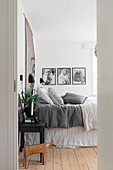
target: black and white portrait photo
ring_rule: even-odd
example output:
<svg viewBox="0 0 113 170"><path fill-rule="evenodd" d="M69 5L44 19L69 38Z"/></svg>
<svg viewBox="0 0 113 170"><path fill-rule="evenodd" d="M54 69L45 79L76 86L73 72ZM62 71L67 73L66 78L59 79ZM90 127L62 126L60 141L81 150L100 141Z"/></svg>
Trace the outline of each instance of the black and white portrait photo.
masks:
<svg viewBox="0 0 113 170"><path fill-rule="evenodd" d="M75 67L77 68L72 68L72 84L75 85L85 85L86 83L86 68L84 67Z"/></svg>
<svg viewBox="0 0 113 170"><path fill-rule="evenodd" d="M57 71L57 84L60 85L70 85L71 83L71 68L58 68Z"/></svg>
<svg viewBox="0 0 113 170"><path fill-rule="evenodd" d="M46 85L55 85L56 83L56 68L42 68L42 79L45 81L41 84Z"/></svg>

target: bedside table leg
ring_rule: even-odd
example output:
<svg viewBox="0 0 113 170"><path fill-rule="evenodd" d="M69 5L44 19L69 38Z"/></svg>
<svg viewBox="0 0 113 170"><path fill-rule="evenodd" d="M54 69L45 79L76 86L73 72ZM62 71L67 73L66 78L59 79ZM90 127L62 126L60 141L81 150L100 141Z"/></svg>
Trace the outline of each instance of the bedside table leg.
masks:
<svg viewBox="0 0 113 170"><path fill-rule="evenodd" d="M44 128L41 128L40 133L40 144L45 142L44 139Z"/></svg>
<svg viewBox="0 0 113 170"><path fill-rule="evenodd" d="M24 147L24 132L21 132L21 141L20 152L22 152L22 150Z"/></svg>

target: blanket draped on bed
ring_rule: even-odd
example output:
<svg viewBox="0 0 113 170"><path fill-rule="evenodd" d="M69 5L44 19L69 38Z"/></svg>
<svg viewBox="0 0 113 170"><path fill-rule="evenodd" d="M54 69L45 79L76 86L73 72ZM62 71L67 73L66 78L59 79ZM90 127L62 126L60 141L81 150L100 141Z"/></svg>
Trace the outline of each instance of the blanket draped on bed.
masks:
<svg viewBox="0 0 113 170"><path fill-rule="evenodd" d="M89 131L93 129L97 129L97 103L87 103L82 105L81 105L83 116L84 127L86 131Z"/></svg>
<svg viewBox="0 0 113 170"><path fill-rule="evenodd" d="M67 128L79 126L83 126L83 120L82 111L80 105L71 106L69 105L60 106L47 104L41 104L36 108L35 115L37 118L38 116L39 121L45 121L46 123L46 128L56 128L58 127L63 128Z"/></svg>

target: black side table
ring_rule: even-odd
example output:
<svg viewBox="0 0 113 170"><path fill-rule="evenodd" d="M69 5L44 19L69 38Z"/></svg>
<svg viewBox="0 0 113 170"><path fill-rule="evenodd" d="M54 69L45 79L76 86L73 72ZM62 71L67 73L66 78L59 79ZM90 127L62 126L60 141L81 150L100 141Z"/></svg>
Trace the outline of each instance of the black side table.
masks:
<svg viewBox="0 0 113 170"><path fill-rule="evenodd" d="M24 132L40 132L40 144L43 143L44 143L44 130L46 123L45 122L41 122L37 123L30 122L28 123L24 123L19 125L19 132L21 132L21 143L20 152L22 152L22 148L24 147Z"/></svg>

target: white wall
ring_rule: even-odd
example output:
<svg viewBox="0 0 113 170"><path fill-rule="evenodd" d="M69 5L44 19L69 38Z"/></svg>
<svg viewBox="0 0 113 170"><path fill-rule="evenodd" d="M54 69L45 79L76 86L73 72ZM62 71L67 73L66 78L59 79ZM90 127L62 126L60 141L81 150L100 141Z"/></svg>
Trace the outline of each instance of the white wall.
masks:
<svg viewBox="0 0 113 170"><path fill-rule="evenodd" d="M18 1L18 13L17 18L18 16L17 20L18 19L17 25L18 33L17 37L18 35L17 44L17 56L18 62L17 60L18 65L17 63L18 77L18 93L22 92L21 91L21 87L20 76L22 73L23 77L23 88L25 88L25 18L23 14L24 13L23 9L19 0Z"/></svg>
<svg viewBox="0 0 113 170"><path fill-rule="evenodd" d="M65 94L67 92L74 92L80 94L86 95L91 95L92 91L92 51L94 48L95 43L93 42L85 42L86 46L86 47L84 50L82 47L83 42L41 42L35 41L36 53L36 86L41 86L39 82L39 80L42 76L42 68L49 68L70 67L70 68L75 67L86 67L86 82L87 80L86 85L60 85L50 86L53 88L61 95Z"/></svg>

